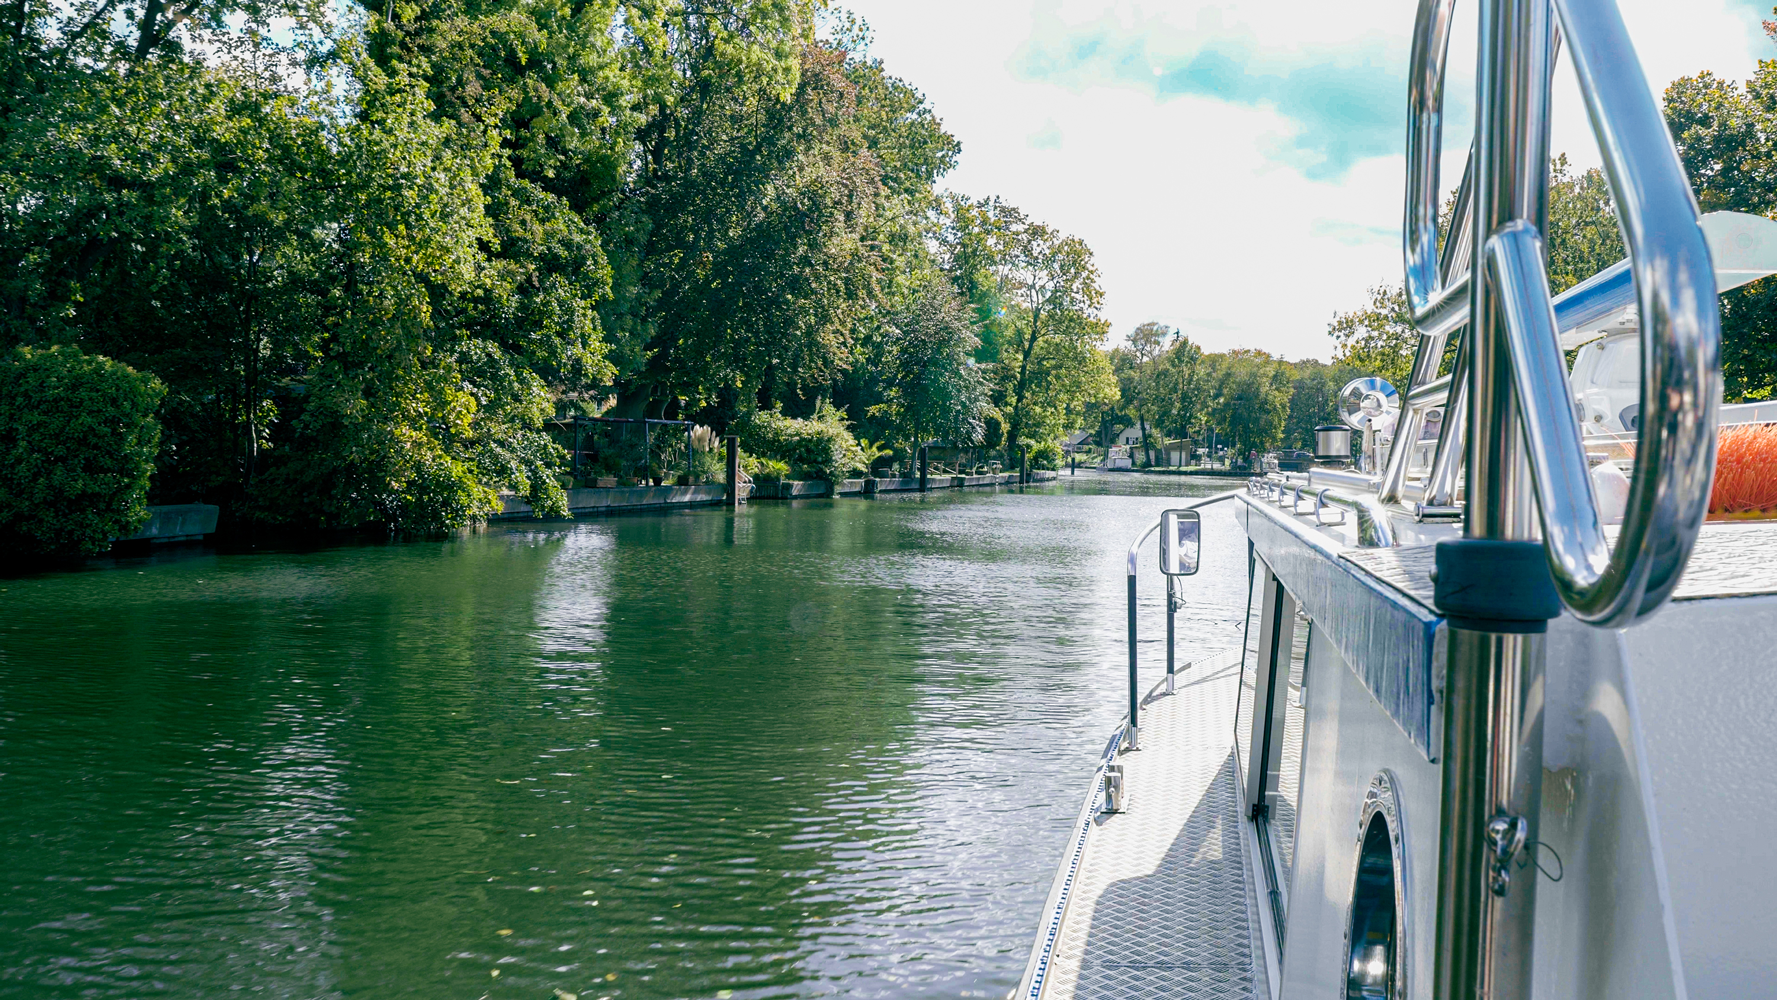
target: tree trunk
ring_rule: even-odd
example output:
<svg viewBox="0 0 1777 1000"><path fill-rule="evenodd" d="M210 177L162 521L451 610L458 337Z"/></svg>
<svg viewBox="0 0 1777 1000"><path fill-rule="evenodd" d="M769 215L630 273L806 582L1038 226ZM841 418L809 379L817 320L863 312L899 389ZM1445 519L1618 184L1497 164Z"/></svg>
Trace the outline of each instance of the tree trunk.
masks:
<svg viewBox="0 0 1777 1000"><path fill-rule="evenodd" d="M164 8L161 0L147 0L142 13L138 29L138 37L133 54L136 59L141 60L155 45L154 37L159 21L160 16Z"/></svg>
<svg viewBox="0 0 1777 1000"><path fill-rule="evenodd" d="M1006 438L1004 442L1006 461L1010 465L1022 428L1022 411L1027 385L1029 364L1039 337L1041 308L1033 308L1029 340L1021 345L1021 361L1018 379L1015 383L1013 411L1007 425Z"/></svg>
<svg viewBox="0 0 1777 1000"><path fill-rule="evenodd" d="M653 394L653 385L648 383L638 383L618 393L615 403L604 415L613 418L636 419L645 417Z"/></svg>

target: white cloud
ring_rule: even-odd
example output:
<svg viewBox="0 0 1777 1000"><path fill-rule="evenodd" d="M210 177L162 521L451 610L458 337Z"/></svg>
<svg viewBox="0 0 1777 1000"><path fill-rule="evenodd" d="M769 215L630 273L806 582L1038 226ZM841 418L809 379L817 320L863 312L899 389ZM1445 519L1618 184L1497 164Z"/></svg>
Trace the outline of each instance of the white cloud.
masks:
<svg viewBox="0 0 1777 1000"><path fill-rule="evenodd" d="M1361 4L1226 2L1153 6L1103 0L847 0L874 28L874 52L895 73L923 90L964 147L961 166L945 183L975 196L1000 195L1037 218L1085 238L1098 256L1116 337L1149 319L1178 325L1210 350L1257 346L1292 358L1328 356L1330 314L1360 305L1370 284L1398 281L1403 160L1397 155L1362 160L1341 176L1310 180L1288 154L1303 125L1270 108L1189 95L1162 100L1135 86L1084 85L1076 89L1021 78L1014 66L1038 23L1081 24L1108 17L1155 34L1150 51L1179 54L1226 37L1261 44L1267 66L1320 58L1342 45L1380 46L1404 59L1416 4L1406 0ZM1652 87L1706 68L1736 80L1751 75L1757 57L1777 54L1757 28L1759 9L1741 0L1620 0ZM1598 162L1582 107L1565 66L1556 86L1554 145L1583 167ZM1473 2L1464 2L1452 43L1450 89L1455 118L1472 102ZM1445 157L1445 187L1457 181L1468 137L1452 135Z"/></svg>

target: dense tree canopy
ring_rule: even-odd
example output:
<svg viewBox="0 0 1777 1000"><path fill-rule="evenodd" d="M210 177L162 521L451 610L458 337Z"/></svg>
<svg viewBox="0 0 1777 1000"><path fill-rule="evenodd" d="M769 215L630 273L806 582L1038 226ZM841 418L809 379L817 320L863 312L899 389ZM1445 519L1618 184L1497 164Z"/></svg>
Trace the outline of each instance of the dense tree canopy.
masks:
<svg viewBox="0 0 1777 1000"><path fill-rule="evenodd" d="M1055 438L1087 399L1112 393L1090 250L997 202L980 262L950 254L940 181L961 152L923 96L867 55L868 29L815 0L738 0L713 7L676 0L404 0L342 8L298 0L87 0L61 5L25 0L0 14L12 43L0 57L0 346L66 344L154 375L165 388L150 500L222 502L235 522L428 530L482 518L511 490L545 513L563 510L562 456L545 423L565 413L693 417L723 426L766 408L810 416L824 398L880 439L981 441L1000 404L1014 441Z"/></svg>
<svg viewBox="0 0 1777 1000"><path fill-rule="evenodd" d="M1732 210L1770 217L1777 212L1777 61L1762 61L1753 78L1740 85L1707 72L1675 81L1665 90L1665 116L1703 211ZM1767 277L1726 293L1721 297L1724 394L1730 401L1777 398L1777 281Z"/></svg>
<svg viewBox="0 0 1777 1000"><path fill-rule="evenodd" d="M1146 423L1165 439L1216 437L1248 450L1303 446L1348 376L1375 373L1403 385L1416 343L1399 285L1382 284L1332 321L1333 363L1289 362L1252 349L1216 354L1153 322L1113 352L1092 248L999 199L941 191L962 150L923 95L869 55L868 28L817 0L583 0L362 0L354 7L295 0L20 0L0 16L0 307L0 348L64 346L122 363L163 386L149 500L221 502L234 523L431 530L478 520L515 492L544 514L563 510L567 468L548 422L571 415L682 417L726 428L772 412L892 443L900 459L929 439L1017 452L1084 426ZM1777 213L1777 62L1742 85L1701 73L1668 88L1667 116L1704 208ZM1608 184L1557 159L1552 166L1548 263L1557 293L1622 256ZM1763 280L1723 298L1729 398L1777 394L1777 285Z"/></svg>

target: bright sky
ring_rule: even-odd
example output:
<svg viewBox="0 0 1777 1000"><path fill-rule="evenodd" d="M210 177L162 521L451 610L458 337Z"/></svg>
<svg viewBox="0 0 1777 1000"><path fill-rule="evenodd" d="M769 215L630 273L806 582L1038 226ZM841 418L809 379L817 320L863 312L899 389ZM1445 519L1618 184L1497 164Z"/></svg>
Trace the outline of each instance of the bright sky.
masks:
<svg viewBox="0 0 1777 1000"><path fill-rule="evenodd" d="M868 20L886 68L922 90L963 146L961 165L944 184L972 196L999 195L1036 218L1084 238L1097 254L1115 341L1144 320L1157 320L1181 329L1208 350L1256 346L1293 359L1330 356L1329 318L1363 303L1367 286L1400 280L1406 62L1416 3L1411 0L1174 0L1144 4L1113 0L834 0ZM1750 77L1759 58L1777 58L1759 23L1777 0L1618 0L1652 89L1705 68L1737 81ZM1452 43L1443 188L1456 186L1472 128L1475 0L1462 0ZM1566 61L1558 72L1553 145L1582 168L1599 161Z"/></svg>

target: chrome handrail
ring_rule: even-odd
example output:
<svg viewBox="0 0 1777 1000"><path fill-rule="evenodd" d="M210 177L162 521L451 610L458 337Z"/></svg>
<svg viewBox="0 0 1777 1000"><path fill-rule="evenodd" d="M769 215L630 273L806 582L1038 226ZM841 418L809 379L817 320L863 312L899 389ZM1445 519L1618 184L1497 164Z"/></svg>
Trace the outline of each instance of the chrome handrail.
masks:
<svg viewBox="0 0 1777 1000"><path fill-rule="evenodd" d="M1368 496L1355 497L1341 494L1328 489L1324 490L1325 502L1356 514L1357 546L1363 548L1390 548L1396 545L1395 535L1388 511L1376 498Z"/></svg>
<svg viewBox="0 0 1777 1000"><path fill-rule="evenodd" d="M1435 371L1427 351L1454 314L1458 271L1468 275L1467 324L1421 514L1448 505L1460 459L1467 464L1465 541L1438 553L1457 561L1516 550L1538 535L1561 603L1578 619L1599 626L1624 626L1658 609L1675 588L1703 525L1713 474L1715 417L1720 398L1720 319L1715 276L1691 187L1613 0L1482 0L1479 20L1476 119L1468 224L1451 231L1444 250L1459 254L1465 229L1476 258L1470 267L1431 270L1435 258L1439 106L1453 0L1420 0L1409 83L1408 172L1404 259L1409 304L1422 336L1409 401ZM1543 636L1499 601L1498 616L1450 620L1443 694L1444 735L1432 994L1438 1000L1514 1000L1531 995L1536 881L1510 883L1512 855L1538 820L1542 784ZM1558 40L1565 40L1604 162L1639 307L1642 372L1641 413L1628 506L1614 550L1602 529L1560 347L1557 308L1549 292L1541 230L1547 228L1549 81ZM1596 311L1626 291L1621 272L1597 277L1569 300L1574 315ZM1407 455L1398 452L1381 487L1387 500L1399 493Z"/></svg>
<svg viewBox="0 0 1777 1000"><path fill-rule="evenodd" d="M1356 516L1357 546L1361 548L1386 548L1396 546L1397 540L1389 510L1377 497L1367 494L1355 495L1340 493L1329 487L1320 489L1314 498L1315 508L1310 512L1300 510L1302 486L1295 484L1284 484L1272 479L1256 477L1249 481L1249 493L1257 494L1260 500L1270 501L1275 497L1283 497L1286 485L1295 491L1294 498L1277 499L1276 506L1282 508L1288 503L1292 514L1306 516L1312 512L1319 526L1328 526L1320 514L1330 506L1339 508L1341 517L1335 524L1347 524L1347 510Z"/></svg>
<svg viewBox="0 0 1777 1000"><path fill-rule="evenodd" d="M1447 286L1439 265L1438 228L1442 114L1447 54L1455 0L1421 0L1414 29L1408 91L1406 215L1404 229L1405 287L1409 308L1416 318L1435 303Z"/></svg>
<svg viewBox="0 0 1777 1000"><path fill-rule="evenodd" d="M1378 497L1385 502L1399 502L1412 449L1398 443L1418 441L1425 410L1410 401L1413 390L1436 377L1449 337L1469 321L1469 216L1472 206L1475 171L1474 147L1470 147L1450 229L1441 252L1438 243L1442 109L1450 32L1455 0L1421 0L1415 24L1409 73L1407 135L1408 171L1403 239L1406 296L1412 321L1420 337L1403 398L1404 405L1395 436L1397 444L1377 484ZM1453 439L1453 424L1446 422L1440 432L1440 449Z"/></svg>

